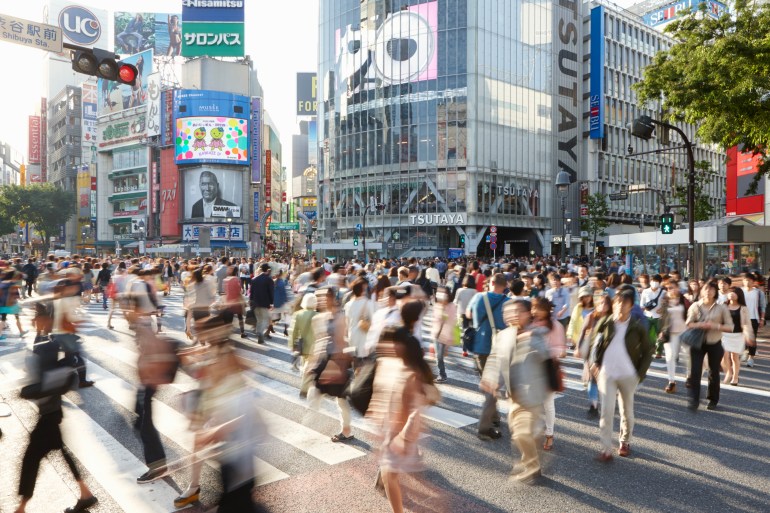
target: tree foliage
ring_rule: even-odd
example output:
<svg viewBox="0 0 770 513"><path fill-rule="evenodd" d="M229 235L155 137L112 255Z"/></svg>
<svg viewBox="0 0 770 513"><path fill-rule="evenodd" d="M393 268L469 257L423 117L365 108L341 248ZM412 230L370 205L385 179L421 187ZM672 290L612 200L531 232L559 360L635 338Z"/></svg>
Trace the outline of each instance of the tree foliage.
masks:
<svg viewBox="0 0 770 513"><path fill-rule="evenodd" d="M50 237L59 234L60 226L68 221L76 212L76 200L74 192L65 191L49 183L42 183L23 187L16 185L7 185L0 188L0 216L14 224L25 223L32 224L37 232L42 236L44 252L48 252Z"/></svg>
<svg viewBox="0 0 770 513"><path fill-rule="evenodd" d="M581 217L581 228L591 234L593 241L594 255L596 251L596 240L598 236L603 234L604 229L612 224L608 218L609 212L609 207L607 201L607 196L598 192L588 196L586 204L587 208L587 215Z"/></svg>
<svg viewBox="0 0 770 513"><path fill-rule="evenodd" d="M713 171L708 161L700 161L695 163L695 188L694 192L695 206L695 221L705 221L714 218L715 209L711 202L712 196L704 192L705 186L713 181ZM687 205L687 185L685 180L684 184L675 185L673 192L673 197L679 205ZM687 216L687 208L680 208L677 213L685 219Z"/></svg>
<svg viewBox="0 0 770 513"><path fill-rule="evenodd" d="M767 31L770 26L770 4L759 5L753 1L735 0L731 14L726 13L717 19L705 15L707 3L699 5L703 14L691 12L675 20L664 31L677 42L668 50L658 52L650 65L645 68L643 80L633 86L642 105L650 105L660 101L664 117L667 121L684 121L698 126L698 136L702 141L718 144L725 149L742 144L743 150L761 154L760 176L767 172L770 166L766 153L770 140L770 38Z"/></svg>

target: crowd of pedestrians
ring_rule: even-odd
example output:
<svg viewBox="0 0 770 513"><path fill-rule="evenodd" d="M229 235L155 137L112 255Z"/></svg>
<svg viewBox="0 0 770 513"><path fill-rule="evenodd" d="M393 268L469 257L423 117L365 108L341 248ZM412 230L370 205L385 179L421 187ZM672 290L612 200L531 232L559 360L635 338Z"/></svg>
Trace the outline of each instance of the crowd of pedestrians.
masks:
<svg viewBox="0 0 770 513"><path fill-rule="evenodd" d="M81 499L67 512L83 511L96 502L62 443L58 425L62 418L61 395L71 387L90 387L78 334L79 306L93 302L109 312L107 327L111 329L114 316L124 316L136 336L139 378L134 427L140 435L147 471L136 479L139 484L151 483L180 468L168 460L153 418L153 396L183 368L200 386L186 397L185 409L195 436L189 482L173 505L179 509L199 500L201 463L207 457L220 462L224 492L219 511L260 511L251 492L254 485L253 453L265 430L243 374L249 365L239 358L234 344L238 339L264 345L278 329L286 335L294 369L301 379L300 394L314 408L324 395L333 399L339 412L339 428L328 436L337 444L353 440L352 410L359 410L376 428L379 443L377 484L396 513L404 510L399 475L424 468L419 443L424 408L440 402L441 385L452 379L445 362L449 347L462 345L462 354L474 358L484 399L478 424L478 438L489 443L502 437L498 401L508 402L508 425L521 460L514 468L514 479L531 485L541 474L538 448L552 451L557 439L556 394L564 389L560 362L570 348L585 362L583 378L588 398L588 418L599 419L597 460L605 462L630 455L634 423L634 396L653 359L665 357L668 380L663 392L675 395L677 371L686 376L687 407L698 410L704 361L708 367L707 409L718 408L720 384L739 385L741 363L754 366L757 329L763 324L766 302L759 276L747 273L739 277L684 282L678 274L631 277L584 263L534 259L494 262L409 259L338 263L327 260L230 258L179 259L50 257L44 261L1 263L0 312L4 331L8 315L15 315L19 334L25 335L19 316L20 303L28 296L35 306L36 389L26 390L26 397L40 401L40 418L23 462L20 513L31 496L40 459L50 450L61 450L81 488ZM163 336L164 296L182 294L187 345ZM40 391L43 373L67 369L59 386ZM612 433L616 402L622 416L617 451L613 448ZM428 352L435 354L435 372L425 358ZM430 308L431 325L422 330Z"/></svg>

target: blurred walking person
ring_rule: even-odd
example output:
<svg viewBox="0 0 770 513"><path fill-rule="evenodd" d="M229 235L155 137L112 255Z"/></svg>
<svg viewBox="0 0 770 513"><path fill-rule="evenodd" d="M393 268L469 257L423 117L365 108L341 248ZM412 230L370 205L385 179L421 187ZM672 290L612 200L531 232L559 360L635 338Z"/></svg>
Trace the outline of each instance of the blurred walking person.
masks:
<svg viewBox="0 0 770 513"><path fill-rule="evenodd" d="M455 331L457 328L457 310L455 304L450 302L450 298L447 288L442 286L437 288L436 297L436 304L433 312L434 318L432 332L432 337L434 341L435 354L439 375L435 380L436 383L443 383L447 381L447 377L444 359L448 348L452 346L455 342Z"/></svg>
<svg viewBox="0 0 770 513"><path fill-rule="evenodd" d="M499 382L502 379L506 396L510 402L508 420L513 440L521 454L520 465L515 465L513 471L516 480L525 484L534 484L541 475L541 468L536 439L536 431L542 415L543 404L548 393L545 360L549 358L550 353L545 338L549 330L543 326L531 326L530 302L522 300L516 300L505 305L504 310L505 321L508 327L499 333L497 341L484 372L480 386L486 392L492 394L497 392ZM547 302L549 319L554 325L558 323L550 319L550 302Z"/></svg>
<svg viewBox="0 0 770 513"><path fill-rule="evenodd" d="M552 304L546 298L532 298L531 303L532 328L542 328L541 333L544 338L551 358L557 361L566 356L566 340L564 326L559 322L554 322ZM556 392L548 390L543 401L545 428L545 437L543 449L547 451L552 450L554 441L554 432L556 416L555 402ZM575 306L574 312L578 311L579 304ZM574 318L570 322L570 326L574 322Z"/></svg>
<svg viewBox="0 0 770 513"><path fill-rule="evenodd" d="M249 306L253 310L256 321L255 332L259 344L263 344L269 329L270 321L270 309L273 305L275 284L270 275L270 267L268 263L262 263L259 267L260 273L251 280L249 294Z"/></svg>
<svg viewBox="0 0 770 513"><path fill-rule="evenodd" d="M366 414L378 431L380 443L378 451L379 471L386 496L394 513L404 512L400 474L423 471L424 467L418 444L420 434L422 430L422 411L426 406L437 403L440 397L433 383L433 374L425 361L419 342L411 333L424 307L420 301L409 301L402 306L403 327L388 326L383 330L377 348L377 366L370 405Z"/></svg>

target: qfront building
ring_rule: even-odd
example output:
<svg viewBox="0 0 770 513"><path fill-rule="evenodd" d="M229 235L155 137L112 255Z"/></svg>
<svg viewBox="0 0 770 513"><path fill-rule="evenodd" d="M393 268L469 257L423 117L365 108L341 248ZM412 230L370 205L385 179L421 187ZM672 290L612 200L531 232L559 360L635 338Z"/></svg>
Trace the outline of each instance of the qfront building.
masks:
<svg viewBox="0 0 770 513"><path fill-rule="evenodd" d="M597 5L574 1L416 0L320 0L318 137L319 227L314 248L330 255L346 255L366 248L368 256L451 255L464 245L464 253L492 256L559 253L565 231L572 235L571 254L589 253L586 237L580 238L587 193L610 192L621 184L639 183L628 175L625 159L615 158L621 142L630 138L626 124L639 114L657 114L636 109L630 86L641 74L642 59L627 60L632 50L623 48L626 59L605 58L616 46L602 44L598 68L611 75L601 83L601 113L591 103L592 38L619 39L629 48L633 36L647 42L662 35L643 25L639 17L620 13L608 25L592 29L591 9ZM651 192L643 199L632 199L629 205L613 205L613 221L639 227L639 216L646 207L649 217L660 212ZM662 163L657 155L651 156L656 189L665 183L656 176L687 165L684 159ZM555 182L559 171L568 173L570 184L562 201ZM639 156L631 170L642 181L645 157ZM591 127L605 127L609 116L614 129L591 138ZM616 99L617 86L628 96L622 110ZM652 147L650 142L638 145L638 151ZM646 45L653 53L663 45ZM604 158L610 149L614 159Z"/></svg>

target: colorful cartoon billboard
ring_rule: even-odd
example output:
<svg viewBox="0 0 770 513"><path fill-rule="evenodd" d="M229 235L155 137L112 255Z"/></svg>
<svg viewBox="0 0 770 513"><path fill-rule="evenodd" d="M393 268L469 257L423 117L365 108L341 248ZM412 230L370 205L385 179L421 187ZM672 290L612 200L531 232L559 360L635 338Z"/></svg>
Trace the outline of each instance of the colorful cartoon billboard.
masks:
<svg viewBox="0 0 770 513"><path fill-rule="evenodd" d="M190 117L176 119L176 161L178 165L210 163L245 165L251 164L248 155L249 143L248 120L223 117Z"/></svg>

